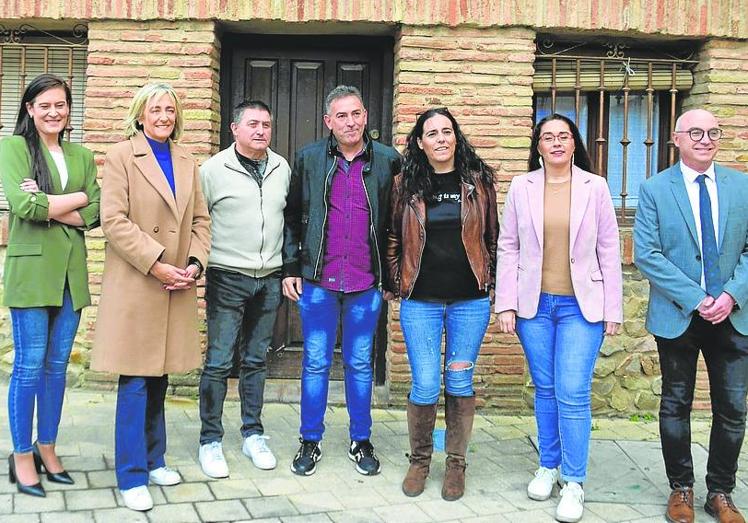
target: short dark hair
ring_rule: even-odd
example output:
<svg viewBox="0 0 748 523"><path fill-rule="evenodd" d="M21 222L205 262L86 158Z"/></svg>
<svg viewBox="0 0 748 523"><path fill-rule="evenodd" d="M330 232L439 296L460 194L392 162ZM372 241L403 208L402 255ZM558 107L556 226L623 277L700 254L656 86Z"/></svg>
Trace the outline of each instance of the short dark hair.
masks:
<svg viewBox="0 0 748 523"><path fill-rule="evenodd" d="M538 148L542 126L549 121L557 120L565 122L568 126L572 134L575 146L575 150L573 156L573 164L583 170L594 173L591 161L583 140L577 126L572 120L565 116L557 113L553 113L540 120L534 127L531 140L530 150L530 154L528 162L528 170L531 171L541 168L540 158L541 158Z"/></svg>
<svg viewBox="0 0 748 523"><path fill-rule="evenodd" d="M245 100L240 103L234 107L232 114L232 122L238 124L240 123L245 110L248 109L255 109L262 110L268 113L272 120L273 114L270 108L267 104L262 101L258 100Z"/></svg>

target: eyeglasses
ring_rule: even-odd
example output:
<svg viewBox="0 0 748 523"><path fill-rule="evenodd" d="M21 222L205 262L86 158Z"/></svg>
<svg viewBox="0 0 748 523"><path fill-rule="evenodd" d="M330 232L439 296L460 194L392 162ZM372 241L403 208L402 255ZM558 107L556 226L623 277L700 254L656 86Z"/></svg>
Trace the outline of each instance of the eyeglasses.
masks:
<svg viewBox="0 0 748 523"><path fill-rule="evenodd" d="M542 133L540 136L541 141L547 144L551 144L557 139L561 144L565 144L572 140L574 136L569 132L563 131L556 134L549 132Z"/></svg>
<svg viewBox="0 0 748 523"><path fill-rule="evenodd" d="M706 130L699 128L692 128L685 131L673 131L676 133L687 133L692 141L697 142L701 141L706 133L710 141L716 141L720 140L723 134L722 129L718 128L713 128Z"/></svg>

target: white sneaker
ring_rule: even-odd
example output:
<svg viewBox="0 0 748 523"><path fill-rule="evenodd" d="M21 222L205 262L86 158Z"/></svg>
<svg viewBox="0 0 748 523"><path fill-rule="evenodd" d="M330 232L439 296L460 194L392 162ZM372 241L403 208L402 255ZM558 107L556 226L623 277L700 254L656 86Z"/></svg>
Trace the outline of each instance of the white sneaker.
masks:
<svg viewBox="0 0 748 523"><path fill-rule="evenodd" d="M165 466L149 471L149 479L151 483L161 486L172 486L181 483L182 479L178 472L168 467Z"/></svg>
<svg viewBox="0 0 748 523"><path fill-rule="evenodd" d="M251 459L254 465L258 468L264 470L274 469L277 464L276 458L265 442L270 438L264 435L254 434L244 439L242 448L242 452Z"/></svg>
<svg viewBox="0 0 748 523"><path fill-rule="evenodd" d="M584 509L584 493L580 484L575 482L567 482L560 494L561 498L556 509L556 520L566 523L574 523L579 521L582 517Z"/></svg>
<svg viewBox="0 0 748 523"><path fill-rule="evenodd" d="M150 510L153 506L153 500L148 490L147 486L140 486L120 491L121 494L126 507L132 510L139 511L145 511Z"/></svg>
<svg viewBox="0 0 748 523"><path fill-rule="evenodd" d="M530 499L541 501L549 499L551 495L553 487L559 480L559 473L557 468L551 469L542 466L537 469L534 477L527 486L527 494Z"/></svg>
<svg viewBox="0 0 748 523"><path fill-rule="evenodd" d="M229 476L229 469L222 450L222 443L217 441L201 445L199 449L199 461L204 474L212 478L224 478Z"/></svg>

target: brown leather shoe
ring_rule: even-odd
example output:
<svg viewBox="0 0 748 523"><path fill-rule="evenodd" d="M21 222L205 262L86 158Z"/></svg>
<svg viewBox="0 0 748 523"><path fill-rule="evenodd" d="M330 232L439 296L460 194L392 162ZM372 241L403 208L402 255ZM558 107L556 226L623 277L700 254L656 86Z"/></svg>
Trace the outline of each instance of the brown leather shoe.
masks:
<svg viewBox="0 0 748 523"><path fill-rule="evenodd" d="M674 488L669 496L666 514L666 520L671 523L694 523L694 508L693 510L694 496L692 487Z"/></svg>
<svg viewBox="0 0 748 523"><path fill-rule="evenodd" d="M745 523L745 519L734 504L730 494L719 492L714 492L707 495L707 500L704 506L706 512L721 523Z"/></svg>

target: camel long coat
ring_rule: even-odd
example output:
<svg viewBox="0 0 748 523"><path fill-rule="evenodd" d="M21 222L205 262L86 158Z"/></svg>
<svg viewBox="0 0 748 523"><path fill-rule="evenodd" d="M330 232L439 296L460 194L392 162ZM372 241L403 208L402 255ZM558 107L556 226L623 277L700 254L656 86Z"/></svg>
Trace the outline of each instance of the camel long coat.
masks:
<svg viewBox="0 0 748 523"><path fill-rule="evenodd" d="M206 268L210 241L210 220L201 190L197 165L188 151L172 142L171 151L176 190L175 198L144 134L140 133L130 139L112 146L107 153L103 171L101 206L101 225L107 241L106 256L91 365L94 370L134 376L158 376L189 371L201 365L198 329L196 289L172 291L164 290L160 281L148 273L157 260L184 268L190 257L196 258Z"/></svg>

